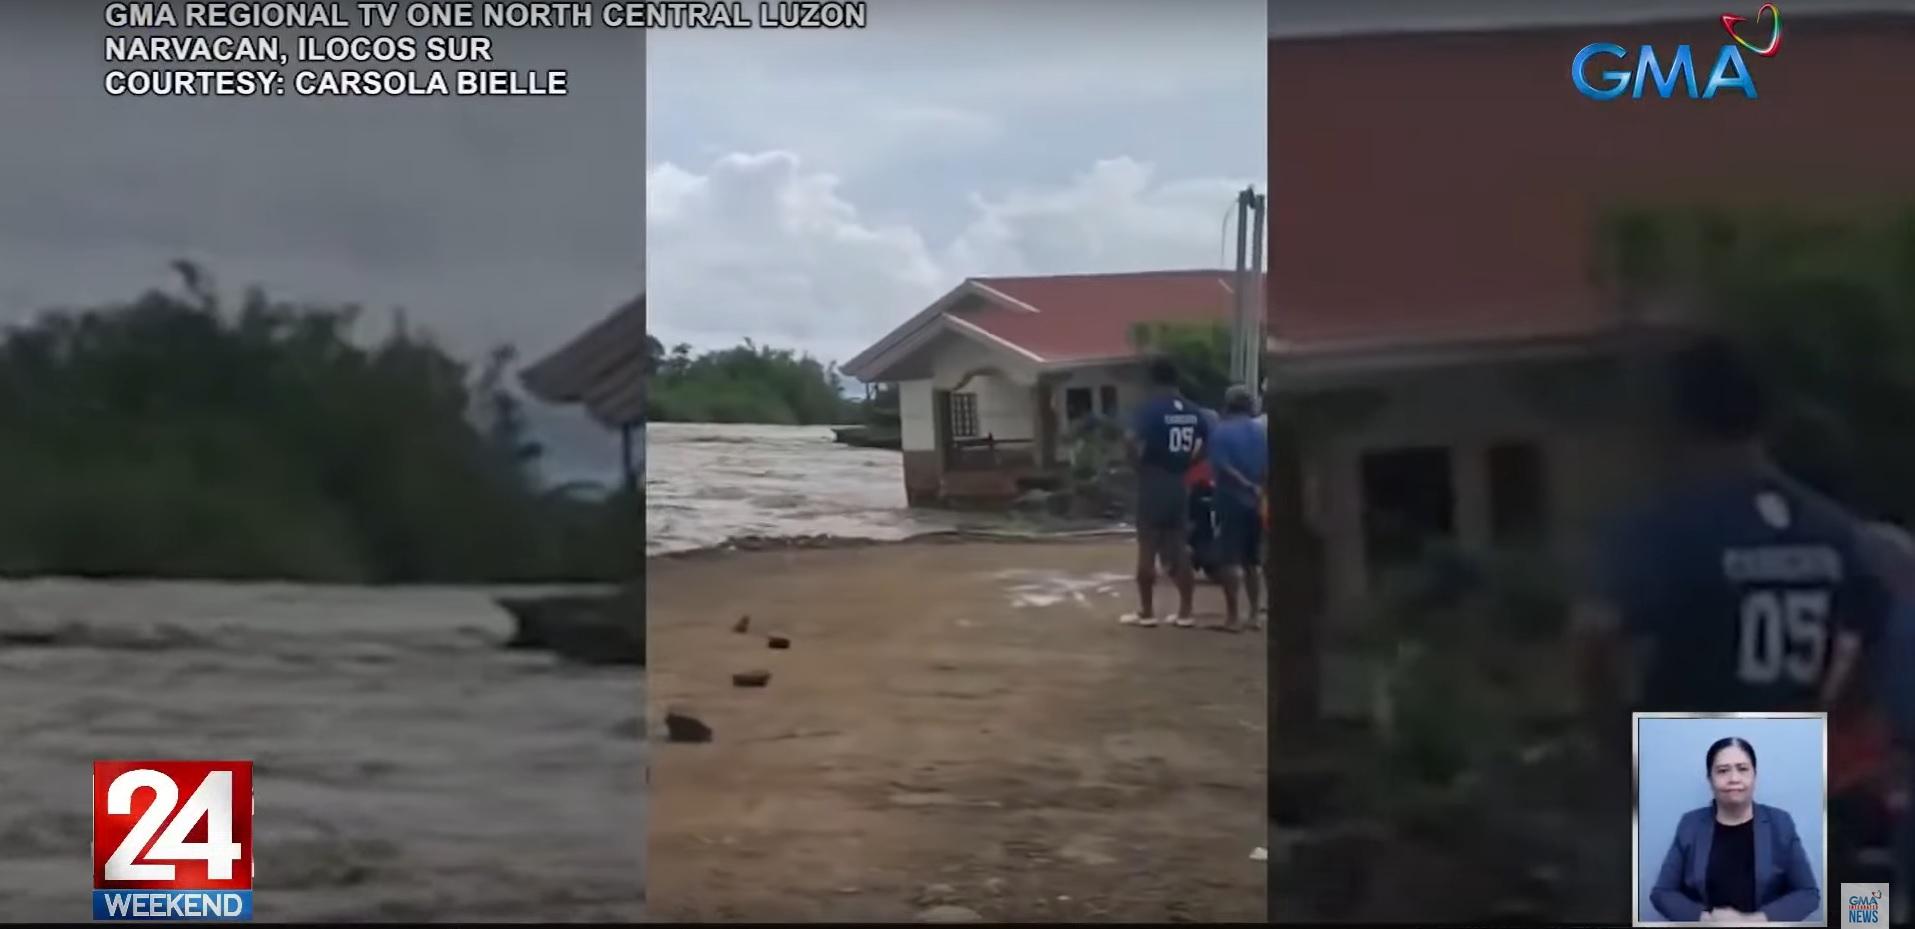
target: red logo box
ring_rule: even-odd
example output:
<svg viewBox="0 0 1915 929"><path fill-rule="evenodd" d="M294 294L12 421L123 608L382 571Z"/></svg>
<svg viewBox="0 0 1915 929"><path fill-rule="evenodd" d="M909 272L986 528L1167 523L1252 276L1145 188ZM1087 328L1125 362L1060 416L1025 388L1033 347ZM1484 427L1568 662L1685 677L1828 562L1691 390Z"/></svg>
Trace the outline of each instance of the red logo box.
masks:
<svg viewBox="0 0 1915 929"><path fill-rule="evenodd" d="M251 890L254 872L252 824L254 805L251 761L142 760L138 761L95 761L93 769L93 888L120 890Z"/></svg>

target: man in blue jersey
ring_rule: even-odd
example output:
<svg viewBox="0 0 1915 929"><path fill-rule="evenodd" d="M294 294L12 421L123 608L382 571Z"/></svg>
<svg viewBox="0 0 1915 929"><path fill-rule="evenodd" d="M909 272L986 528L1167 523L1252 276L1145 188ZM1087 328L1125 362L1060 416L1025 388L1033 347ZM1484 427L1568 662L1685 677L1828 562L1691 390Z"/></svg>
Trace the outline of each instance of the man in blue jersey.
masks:
<svg viewBox="0 0 1915 929"><path fill-rule="evenodd" d="M1133 412L1129 432L1129 446L1138 484L1136 504L1137 550L1136 578L1141 609L1122 618L1122 622L1144 626L1157 625L1153 599L1157 563L1161 560L1169 566L1179 594L1179 609L1169 622L1179 627L1193 627L1194 573L1188 543L1188 503L1185 477L1202 452L1210 431L1208 420L1199 406L1181 395L1177 367L1167 359L1158 358L1148 366L1153 387L1151 395Z"/></svg>
<svg viewBox="0 0 1915 929"><path fill-rule="evenodd" d="M1725 340L1699 339L1672 356L1668 386L1680 437L1676 483L1670 491L1620 527L1602 548L1599 599L1578 612L1584 632L1618 633L1631 648L1623 651L1624 676L1641 708L1653 711L1770 711L1823 709L1835 704L1851 681L1864 642L1874 640L1884 621L1887 599L1878 579L1859 555L1861 521L1785 475L1768 458L1761 443L1770 412L1769 397L1752 367Z"/></svg>
<svg viewBox="0 0 1915 929"><path fill-rule="evenodd" d="M1238 587L1240 579L1248 612L1248 627L1254 629L1260 625L1262 578L1261 542L1263 531L1260 506L1267 478L1269 455L1267 433L1263 423L1255 417L1255 398L1245 386L1234 385L1226 392L1221 420L1210 434L1209 455L1216 482L1216 503L1218 530L1218 571L1225 598L1225 620L1220 629L1233 633L1243 628L1238 609Z"/></svg>

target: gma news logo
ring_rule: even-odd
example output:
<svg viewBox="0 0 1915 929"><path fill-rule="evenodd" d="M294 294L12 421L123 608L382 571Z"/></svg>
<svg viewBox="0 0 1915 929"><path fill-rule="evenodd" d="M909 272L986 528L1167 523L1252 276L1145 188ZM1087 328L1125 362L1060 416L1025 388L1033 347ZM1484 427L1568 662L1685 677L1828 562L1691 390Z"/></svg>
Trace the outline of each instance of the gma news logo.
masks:
<svg viewBox="0 0 1915 929"><path fill-rule="evenodd" d="M1765 3L1753 19L1725 13L1719 20L1733 42L1720 45L1707 79L1699 89L1694 49L1688 44L1676 45L1666 68L1654 45L1642 45L1634 53L1633 70L1630 70L1631 52L1615 43L1592 43L1582 48L1573 59L1570 75L1573 84L1584 96L1597 101L1612 100L1627 94L1639 100L1651 86L1662 99L1670 99L1680 85L1691 99L1712 99L1723 90L1739 90L1751 101L1759 96L1744 51L1763 58L1773 58L1779 49L1782 34L1779 11L1774 3ZM1740 25L1747 23L1756 34L1765 20L1769 27L1767 38L1760 45L1745 37ZM1592 80L1592 62L1599 58L1618 60L1624 68L1599 71Z"/></svg>
<svg viewBox="0 0 1915 929"><path fill-rule="evenodd" d="M1842 915L1840 921L1842 925L1859 926L1871 925L1886 926L1890 923L1889 901L1889 885L1885 883L1845 883L1840 885Z"/></svg>
<svg viewBox="0 0 1915 929"><path fill-rule="evenodd" d="M254 801L251 761L95 761L93 769L93 919L114 921L185 920L243 921L252 919Z"/></svg>

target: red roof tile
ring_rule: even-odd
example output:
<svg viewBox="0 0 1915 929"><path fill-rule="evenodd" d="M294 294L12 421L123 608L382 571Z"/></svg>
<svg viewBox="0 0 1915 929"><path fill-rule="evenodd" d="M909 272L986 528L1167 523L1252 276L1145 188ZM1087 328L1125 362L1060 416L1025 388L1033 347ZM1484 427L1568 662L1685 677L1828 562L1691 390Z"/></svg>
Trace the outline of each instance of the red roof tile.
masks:
<svg viewBox="0 0 1915 929"><path fill-rule="evenodd" d="M1137 352L1130 338L1136 323L1230 321L1233 307L1232 272L1220 270L1171 271L1031 277L985 277L970 280L987 294L1008 299L968 305L950 314L1051 363L1130 357Z"/></svg>

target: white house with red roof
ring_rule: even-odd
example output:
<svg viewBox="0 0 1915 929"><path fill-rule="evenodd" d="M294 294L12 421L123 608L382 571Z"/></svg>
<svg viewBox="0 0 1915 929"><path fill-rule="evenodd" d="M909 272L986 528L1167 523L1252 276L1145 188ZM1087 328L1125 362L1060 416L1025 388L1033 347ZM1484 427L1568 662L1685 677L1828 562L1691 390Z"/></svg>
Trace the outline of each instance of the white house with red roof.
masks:
<svg viewBox="0 0 1915 929"><path fill-rule="evenodd" d="M967 279L841 367L846 373L867 383L894 383L899 386L904 481L912 505L1008 499L1028 480L1055 473L1060 464L1060 440L1078 419L1091 415L1118 416L1147 390L1141 352L1132 341L1138 324L1208 322L1229 324L1236 298L1232 270L1184 270L1033 277L979 277Z"/></svg>

